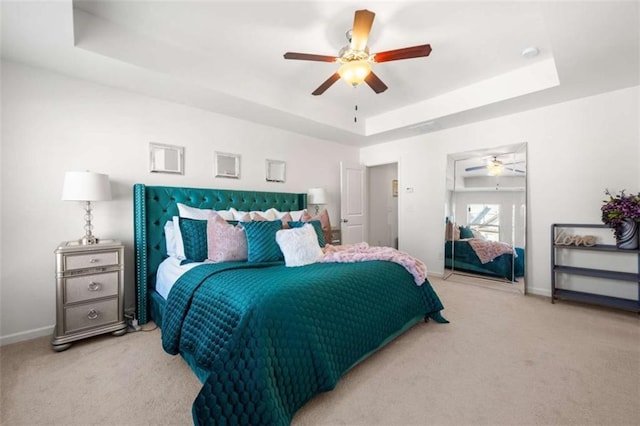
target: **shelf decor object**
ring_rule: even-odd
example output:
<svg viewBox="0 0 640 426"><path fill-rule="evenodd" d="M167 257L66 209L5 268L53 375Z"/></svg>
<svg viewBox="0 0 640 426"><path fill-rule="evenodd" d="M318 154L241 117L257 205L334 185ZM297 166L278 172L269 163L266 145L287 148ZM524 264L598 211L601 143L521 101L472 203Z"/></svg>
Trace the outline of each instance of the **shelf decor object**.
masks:
<svg viewBox="0 0 640 426"><path fill-rule="evenodd" d="M98 240L92 233L93 227L91 223L92 215L91 201L102 201L111 200L111 189L108 175L86 171L87 172L66 172L62 194L62 200L67 201L81 201L85 202L85 227L85 235L79 239L79 243L83 245L97 244Z"/></svg>
<svg viewBox="0 0 640 426"><path fill-rule="evenodd" d="M629 250L637 249L639 244L638 222L634 220L630 219L623 219L619 226L618 235L616 238L616 244L618 248L623 249L631 249Z"/></svg>
<svg viewBox="0 0 640 426"><path fill-rule="evenodd" d="M617 194L612 194L609 190L605 190L605 194L610 198L604 201L601 209L603 223L612 228L616 239L616 246L621 249L634 250L638 248L639 244L638 221L640 221L640 194L625 194L624 189Z"/></svg>
<svg viewBox="0 0 640 426"><path fill-rule="evenodd" d="M640 312L640 249L622 249L612 244L596 244L591 246L579 245L568 245L558 244L559 236L568 229L600 229L608 227L608 225L594 224L552 224L551 229L551 300L552 304L557 300L567 300L592 304L635 312ZM616 282L635 283L635 299L616 297L604 294L599 294L571 289L558 287L557 274L567 274L585 277L591 277ZM567 259L559 253L565 250L575 250L588 251L610 255L629 256L636 256L635 272L626 272L611 269L597 268L597 264L590 268L571 266L561 262L561 258ZM602 265L607 265L607 260L603 258Z"/></svg>

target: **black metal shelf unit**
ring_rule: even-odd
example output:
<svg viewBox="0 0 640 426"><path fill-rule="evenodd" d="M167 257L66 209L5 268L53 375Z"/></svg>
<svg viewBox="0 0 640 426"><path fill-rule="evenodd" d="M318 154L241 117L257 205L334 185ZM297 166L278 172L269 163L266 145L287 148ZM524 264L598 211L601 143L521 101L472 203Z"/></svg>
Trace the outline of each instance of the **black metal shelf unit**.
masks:
<svg viewBox="0 0 640 426"><path fill-rule="evenodd" d="M557 300L568 300L621 309L640 313L640 249L630 250L618 249L615 245L599 244L593 246L559 245L555 244L558 228L606 228L605 224L552 224L551 229L551 262L552 304ZM612 270L578 267L557 264L557 250L574 250L597 251L612 253L617 253L637 256L637 265L635 273L623 272ZM556 287L556 278L559 273L593 277L611 280L634 282L637 286L637 292L635 300L560 288Z"/></svg>

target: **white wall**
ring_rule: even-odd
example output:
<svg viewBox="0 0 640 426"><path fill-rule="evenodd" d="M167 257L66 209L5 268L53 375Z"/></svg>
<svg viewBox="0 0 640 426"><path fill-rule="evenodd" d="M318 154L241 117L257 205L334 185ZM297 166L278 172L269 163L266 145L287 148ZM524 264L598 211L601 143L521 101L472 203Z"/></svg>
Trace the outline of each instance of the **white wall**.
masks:
<svg viewBox="0 0 640 426"><path fill-rule="evenodd" d="M99 237L120 239L125 243L126 293L125 306L134 306L132 185L138 182L155 185L185 186L292 192L304 192L311 187L325 187L330 195L329 214L339 224L339 162L358 162L358 149L239 120L209 112L82 81L46 71L2 61L2 124L1 219L0 308L0 344L50 333L55 322L55 275L54 250L61 241L78 238L83 234L83 210L80 203L60 201L64 171L87 170L110 174L114 200L94 204L94 234ZM148 142L154 142L185 146L185 175L153 174L148 172ZM242 154L241 180L213 178L213 154L214 150ZM265 158L287 161L287 182L283 184L265 182Z"/></svg>
<svg viewBox="0 0 640 426"><path fill-rule="evenodd" d="M399 161L399 232L400 248L424 260L431 274L443 274L443 265L439 255L442 251L445 192L445 173L448 154L524 142L528 142L528 172L527 263L528 267L527 292L550 295L550 224L555 223L600 223L600 209L606 188L613 190L625 189L629 192L640 192L640 143L639 110L640 88L634 87L459 127L361 149L361 163L368 165Z"/></svg>

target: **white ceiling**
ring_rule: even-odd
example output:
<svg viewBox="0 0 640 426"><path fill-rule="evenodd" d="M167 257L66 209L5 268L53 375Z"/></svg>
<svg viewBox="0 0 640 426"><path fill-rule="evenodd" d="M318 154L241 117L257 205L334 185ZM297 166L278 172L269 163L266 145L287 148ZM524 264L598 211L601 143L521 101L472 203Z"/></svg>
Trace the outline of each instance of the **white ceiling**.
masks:
<svg viewBox="0 0 640 426"><path fill-rule="evenodd" d="M495 2L482 1L364 2L338 1L125 1L2 1L2 58L49 69L73 76L341 143L364 146L640 84L640 5L637 1ZM335 63L283 60L285 51L334 55L347 43L344 33L352 26L354 10L366 8L377 13L368 43L372 53L427 43L434 49L429 57L374 64L374 71L390 88L377 96L367 85L352 88L339 81L319 97L310 93L338 69ZM533 59L522 58L521 51L528 46L537 46L541 53Z"/></svg>

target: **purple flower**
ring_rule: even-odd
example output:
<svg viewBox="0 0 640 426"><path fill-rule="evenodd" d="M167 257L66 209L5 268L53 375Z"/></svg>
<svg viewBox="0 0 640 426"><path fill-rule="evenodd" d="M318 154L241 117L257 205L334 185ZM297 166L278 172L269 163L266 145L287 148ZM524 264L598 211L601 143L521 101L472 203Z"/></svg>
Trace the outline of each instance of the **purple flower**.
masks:
<svg viewBox="0 0 640 426"><path fill-rule="evenodd" d="M624 190L614 195L607 189L604 193L609 196L609 200L604 200L601 208L602 214L602 219L603 223L612 228L617 239L620 235L622 222L626 219L640 221L640 193L627 195Z"/></svg>

